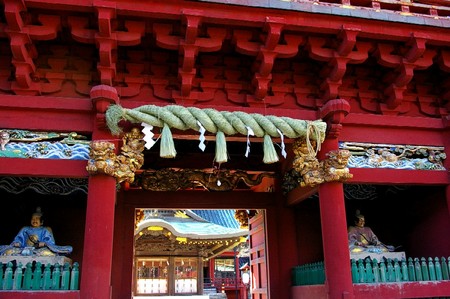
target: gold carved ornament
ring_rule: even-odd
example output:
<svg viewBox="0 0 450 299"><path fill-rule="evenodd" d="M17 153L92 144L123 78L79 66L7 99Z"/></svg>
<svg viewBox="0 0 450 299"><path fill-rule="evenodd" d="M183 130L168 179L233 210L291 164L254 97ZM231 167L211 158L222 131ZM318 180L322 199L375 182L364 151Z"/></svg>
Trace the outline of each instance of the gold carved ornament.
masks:
<svg viewBox="0 0 450 299"><path fill-rule="evenodd" d="M115 153L115 147L113 143L105 141L92 141L90 145L90 158L88 161L87 170L91 175L100 174L104 174L115 177L118 183L124 182L133 183L135 178L135 172L141 168L144 162L144 158L143 154L144 146L143 136L138 128L134 128L128 133L124 134L123 139L123 144L121 148L121 154L117 155Z"/></svg>
<svg viewBox="0 0 450 299"><path fill-rule="evenodd" d="M327 159L319 162L314 153L310 149L305 139L299 138L293 144L293 151L295 155L293 163L293 170L299 175L298 184L302 187L307 187L305 186L313 187L322 183L336 181L343 182L353 177L347 166L351 153L347 150L334 150L326 154ZM314 146L314 141L312 141L312 146Z"/></svg>

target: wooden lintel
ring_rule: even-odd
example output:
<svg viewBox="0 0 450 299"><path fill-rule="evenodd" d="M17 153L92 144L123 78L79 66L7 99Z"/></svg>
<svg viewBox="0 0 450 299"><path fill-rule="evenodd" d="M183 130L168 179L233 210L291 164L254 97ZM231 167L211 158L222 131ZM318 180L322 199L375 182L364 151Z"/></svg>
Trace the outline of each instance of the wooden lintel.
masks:
<svg viewBox="0 0 450 299"><path fill-rule="evenodd" d="M66 178L87 178L89 174L86 170L87 160L75 160L55 159L11 158L0 158L0 176L43 177Z"/></svg>
<svg viewBox="0 0 450 299"><path fill-rule="evenodd" d="M318 192L318 186L314 187L300 187L300 186L290 191L287 197L287 201L286 202L288 206L293 206L300 203L301 202L306 199Z"/></svg>
<svg viewBox="0 0 450 299"><path fill-rule="evenodd" d="M175 192L167 191L152 192L150 202L149 199L149 191L143 190L133 190L129 192L119 192L118 196L123 198L125 204L135 206L142 208L153 208L190 209L267 209L276 205L276 196L270 192L253 192L250 197L249 192L238 192L240 191L228 192L190 191L179 191ZM211 201L211 195L215 199ZM206 196L201 193L210 194Z"/></svg>

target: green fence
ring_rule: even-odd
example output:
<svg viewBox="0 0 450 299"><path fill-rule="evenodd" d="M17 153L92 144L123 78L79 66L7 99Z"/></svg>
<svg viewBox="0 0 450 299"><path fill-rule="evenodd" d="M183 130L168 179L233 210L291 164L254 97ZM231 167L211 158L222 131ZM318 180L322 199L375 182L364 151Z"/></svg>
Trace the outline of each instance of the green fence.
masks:
<svg viewBox="0 0 450 299"><path fill-rule="evenodd" d="M301 266L297 266L293 268L292 275L292 283L294 286L305 285L311 285L324 284L325 280L324 262L315 262L317 263L306 264Z"/></svg>
<svg viewBox="0 0 450 299"><path fill-rule="evenodd" d="M449 280L450 264L450 257L447 259L443 257L440 259L436 257L435 259L431 258L409 258L401 261L388 259L379 262L375 259L355 260L351 260L351 270L353 283L372 283L395 282L433 281ZM292 282L293 286L307 285L324 284L325 280L325 270L323 262L318 262L295 267L292 269Z"/></svg>
<svg viewBox="0 0 450 299"><path fill-rule="evenodd" d="M450 259L442 258L434 258L429 257L428 259L424 258L408 258L408 260L397 261L397 259L378 262L376 259L370 260L369 259L356 261L352 259L351 266L353 283L368 283L393 282L433 281L449 280Z"/></svg>
<svg viewBox="0 0 450 299"><path fill-rule="evenodd" d="M39 262L35 263L27 263L26 267L22 267L20 263L18 265L14 265L10 262L6 264L0 263L0 290L79 290L79 265L75 262L72 266L68 263L62 266L58 264L50 265L52 264L43 265Z"/></svg>

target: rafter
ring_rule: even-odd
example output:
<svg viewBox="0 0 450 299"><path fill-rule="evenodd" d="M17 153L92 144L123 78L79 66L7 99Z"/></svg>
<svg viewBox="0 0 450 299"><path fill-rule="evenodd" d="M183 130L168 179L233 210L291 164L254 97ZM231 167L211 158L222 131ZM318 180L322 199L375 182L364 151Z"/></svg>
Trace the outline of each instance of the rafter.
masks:
<svg viewBox="0 0 450 299"><path fill-rule="evenodd" d="M384 92L386 97L385 102L385 108L383 104L381 109L388 110L395 110L401 106L404 97L404 93L408 85L414 77L414 70L425 70L433 64L433 59L436 54L435 50L426 48L426 39L412 35L410 40L406 44L407 49L405 54L393 54L395 49L394 45L379 43L375 52L375 55L380 65L394 69L394 73L389 73L385 76L384 80L388 85Z"/></svg>
<svg viewBox="0 0 450 299"><path fill-rule="evenodd" d="M6 24L5 31L10 40L11 51L13 55L12 62L15 68L15 82L11 82L11 89L17 94L37 95L41 93L40 83L38 83L39 79L36 74L36 66L34 60L38 55L36 48L33 41L40 40L50 40L55 39L60 28L60 17L52 15L39 15L38 19L41 25L33 25L24 20L22 15L26 15L27 9L24 2L19 0L5 0L5 12Z"/></svg>
<svg viewBox="0 0 450 299"><path fill-rule="evenodd" d="M368 53L372 46L369 42L358 42L356 38L361 29L352 27L348 28L344 25L342 30L336 38L338 43L336 49L330 48L326 46L327 39L319 37L309 37L307 47L311 58L321 61L328 62L321 71L321 75L324 79L320 87L322 93L322 97L325 101L336 98L339 92L338 88L342 85L342 81L347 69L347 64L359 64L364 62L368 57Z"/></svg>
<svg viewBox="0 0 450 299"><path fill-rule="evenodd" d="M234 30L233 35L233 40L236 47L236 51L245 55L256 56L253 68L255 72L252 82L255 88L253 97L247 97L247 103L250 105L261 105L261 101L268 99L262 105L270 105L270 97L268 97L269 85L272 79L272 71L276 58L290 58L297 55L299 46L303 41L302 35L282 34L285 21L283 18L273 18L267 17L263 28L266 33L262 41L253 41L253 34L251 31L239 30ZM284 44L279 43L283 37Z"/></svg>

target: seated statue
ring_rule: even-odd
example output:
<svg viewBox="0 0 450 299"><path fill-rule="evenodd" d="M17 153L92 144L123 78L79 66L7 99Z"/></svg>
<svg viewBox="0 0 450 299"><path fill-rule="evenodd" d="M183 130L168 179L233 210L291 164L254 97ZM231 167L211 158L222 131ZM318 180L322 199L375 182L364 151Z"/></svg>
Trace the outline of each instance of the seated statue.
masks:
<svg viewBox="0 0 450 299"><path fill-rule="evenodd" d="M349 248L351 253L364 253L362 252L377 253L390 252L394 251L394 247L386 245L379 241L377 237L369 227L365 227L365 217L359 213L359 210L355 216L355 226L350 226L348 230L348 236Z"/></svg>
<svg viewBox="0 0 450 299"><path fill-rule="evenodd" d="M13 255L22 256L47 256L66 255L72 252L72 246L59 246L55 245L55 241L51 229L43 226L42 214L40 208L37 208L35 213L32 214L31 221L31 226L23 227L19 232L10 245L0 245L0 255L5 255L9 256Z"/></svg>

